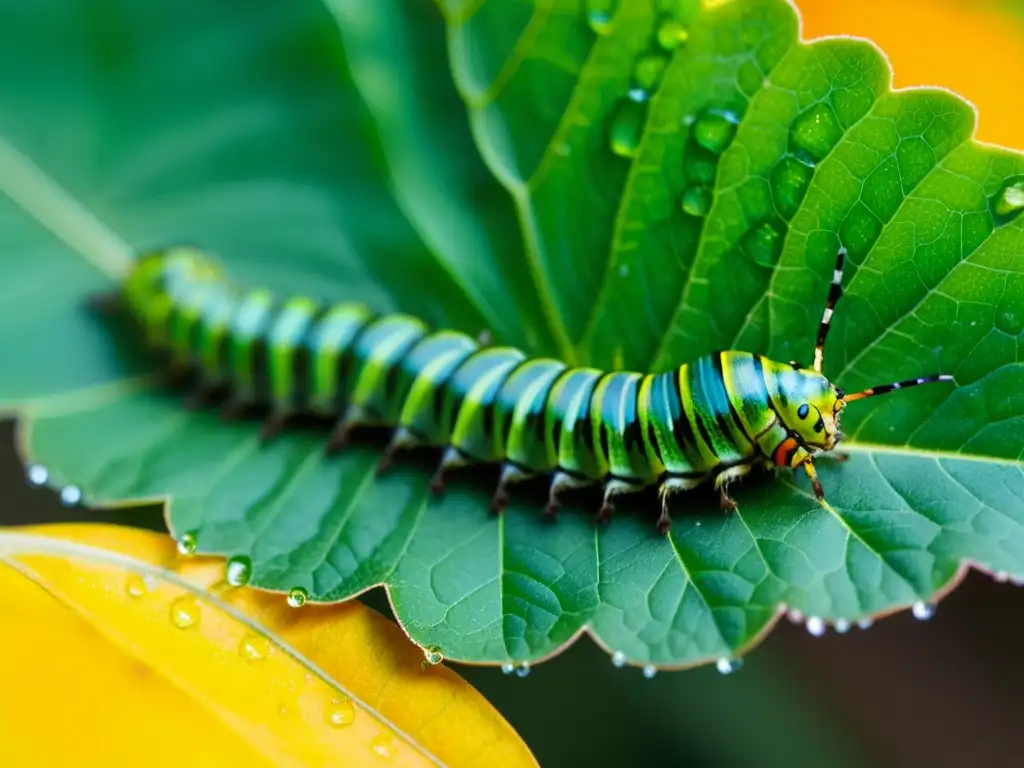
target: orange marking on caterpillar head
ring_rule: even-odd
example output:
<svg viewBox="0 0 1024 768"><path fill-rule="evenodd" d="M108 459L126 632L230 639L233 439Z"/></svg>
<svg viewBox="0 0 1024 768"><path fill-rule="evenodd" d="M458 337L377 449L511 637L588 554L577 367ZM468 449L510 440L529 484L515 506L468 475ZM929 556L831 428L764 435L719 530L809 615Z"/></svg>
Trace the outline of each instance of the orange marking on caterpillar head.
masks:
<svg viewBox="0 0 1024 768"><path fill-rule="evenodd" d="M774 453L773 460L776 465L780 467L785 467L789 466L792 458L799 445L797 441L792 437L788 437L781 443Z"/></svg>

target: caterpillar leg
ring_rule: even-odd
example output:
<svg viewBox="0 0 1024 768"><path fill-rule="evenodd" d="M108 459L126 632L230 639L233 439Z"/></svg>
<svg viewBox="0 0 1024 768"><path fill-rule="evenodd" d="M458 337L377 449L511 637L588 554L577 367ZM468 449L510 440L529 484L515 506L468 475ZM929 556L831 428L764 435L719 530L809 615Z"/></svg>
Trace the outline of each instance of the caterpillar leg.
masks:
<svg viewBox="0 0 1024 768"><path fill-rule="evenodd" d="M662 506L660 515L657 522L658 533L666 534L671 526L671 518L669 512L669 497L676 493L690 490L700 485L704 480L704 476L682 477L668 476L659 487L659 494Z"/></svg>
<svg viewBox="0 0 1024 768"><path fill-rule="evenodd" d="M605 486L605 493L603 503L598 513L598 521L602 523L607 523L614 512L614 505L611 500L616 496L628 493L640 491L644 486L639 483L633 483L616 478L608 480Z"/></svg>
<svg viewBox="0 0 1024 768"><path fill-rule="evenodd" d="M341 450L348 444L352 425L344 418L336 423L329 435L327 442L324 447L324 456L331 456L337 453Z"/></svg>
<svg viewBox="0 0 1024 768"><path fill-rule="evenodd" d="M749 463L732 466L715 475L714 488L720 492L720 502L723 510L729 511L737 509L737 503L727 494L727 487L729 483L745 475L751 471L753 465Z"/></svg>
<svg viewBox="0 0 1024 768"><path fill-rule="evenodd" d="M444 452L438 467L430 483L430 491L434 494L440 494L444 489L445 484L444 479L445 472L449 470L464 466L469 463L468 457L456 448L450 445Z"/></svg>
<svg viewBox="0 0 1024 768"><path fill-rule="evenodd" d="M807 474L810 480L814 494L819 504L829 511L833 511L830 505L825 498L824 491L817 474L812 460L809 458L801 464Z"/></svg>
<svg viewBox="0 0 1024 768"><path fill-rule="evenodd" d="M557 517L560 506L558 498L559 493L563 491L590 485L594 482L588 479L570 474L559 470L554 473L550 487L548 500L545 510L545 515L552 518Z"/></svg>
<svg viewBox="0 0 1024 768"><path fill-rule="evenodd" d="M492 512L498 514L502 513L509 501L507 486L513 483L525 480L533 476L530 472L526 471L515 465L510 463L506 463L502 465L501 474L498 485L493 495L490 508Z"/></svg>
<svg viewBox="0 0 1024 768"><path fill-rule="evenodd" d="M267 418L263 423L259 436L260 443L268 443L279 434L287 421L290 415L287 411L280 410L276 410L271 412Z"/></svg>
<svg viewBox="0 0 1024 768"><path fill-rule="evenodd" d="M377 476L383 475L392 465L395 455L401 450L414 447L419 442L415 436L410 431L403 427L398 427L395 430L390 441L386 447L378 462L376 469Z"/></svg>

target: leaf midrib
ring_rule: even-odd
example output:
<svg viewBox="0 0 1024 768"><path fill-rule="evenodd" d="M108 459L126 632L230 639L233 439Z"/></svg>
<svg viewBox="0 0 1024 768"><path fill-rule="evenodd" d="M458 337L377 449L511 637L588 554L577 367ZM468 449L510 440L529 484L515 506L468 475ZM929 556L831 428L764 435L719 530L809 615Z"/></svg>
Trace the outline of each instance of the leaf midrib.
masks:
<svg viewBox="0 0 1024 768"><path fill-rule="evenodd" d="M252 632L266 638L287 656L376 718L423 757L440 767L446 765L381 712L336 680L321 667L279 636L220 598L217 594L207 591L174 573L117 552L87 545L55 540L44 536L0 531L0 561L32 582L62 605L73 611L73 604L49 587L45 580L28 567L13 558L19 555L56 556L70 560L73 556L119 567L138 574L151 576L184 590L238 622ZM109 633L93 624L110 641Z"/></svg>

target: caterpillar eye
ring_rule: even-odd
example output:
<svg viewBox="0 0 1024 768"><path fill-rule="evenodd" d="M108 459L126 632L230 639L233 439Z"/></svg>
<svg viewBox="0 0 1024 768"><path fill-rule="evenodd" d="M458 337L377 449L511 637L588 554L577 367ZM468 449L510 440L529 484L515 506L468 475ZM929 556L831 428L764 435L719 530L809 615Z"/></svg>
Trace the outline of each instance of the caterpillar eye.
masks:
<svg viewBox="0 0 1024 768"><path fill-rule="evenodd" d="M841 388L836 387L836 395L837 399L844 399L846 395L845 391Z"/></svg>
<svg viewBox="0 0 1024 768"><path fill-rule="evenodd" d="M789 360L789 364L794 370L798 370L804 367L802 364L796 361L791 360L790 362Z"/></svg>
<svg viewBox="0 0 1024 768"><path fill-rule="evenodd" d="M797 414L800 419L804 419L807 418L809 411L809 405L805 403L801 405L798 409Z"/></svg>
<svg viewBox="0 0 1024 768"><path fill-rule="evenodd" d="M819 419L813 426L814 432L818 433L822 432L824 428L824 424L823 419L819 418Z"/></svg>

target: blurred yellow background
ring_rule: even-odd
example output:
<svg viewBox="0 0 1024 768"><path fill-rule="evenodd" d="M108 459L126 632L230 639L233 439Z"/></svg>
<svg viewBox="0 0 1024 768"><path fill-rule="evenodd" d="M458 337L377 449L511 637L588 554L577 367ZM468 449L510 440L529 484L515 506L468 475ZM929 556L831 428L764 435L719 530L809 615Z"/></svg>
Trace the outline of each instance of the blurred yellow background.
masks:
<svg viewBox="0 0 1024 768"><path fill-rule="evenodd" d="M881 47L892 63L895 87L938 85L951 89L972 102L980 113L976 138L982 141L1014 148L1024 148L1024 7L1014 8L1014 3L979 0L794 0L804 16L803 39L808 40L823 36L843 34L871 39Z"/></svg>

